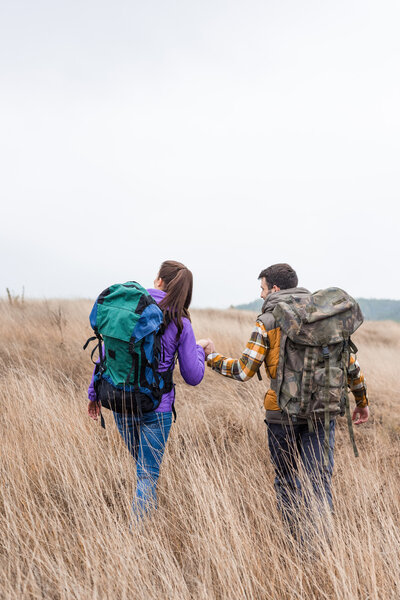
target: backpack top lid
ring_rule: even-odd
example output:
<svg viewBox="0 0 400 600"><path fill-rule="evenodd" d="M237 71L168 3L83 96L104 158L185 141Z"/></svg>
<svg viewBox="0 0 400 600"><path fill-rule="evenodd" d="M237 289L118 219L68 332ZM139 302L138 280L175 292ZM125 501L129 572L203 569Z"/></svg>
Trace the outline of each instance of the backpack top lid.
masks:
<svg viewBox="0 0 400 600"><path fill-rule="evenodd" d="M321 345L338 343L349 337L363 323L363 316L357 302L343 290L334 286L308 295L292 295L284 302L279 302L273 310L273 315L277 323L288 337L294 342L307 345Z"/></svg>
<svg viewBox="0 0 400 600"><path fill-rule="evenodd" d="M163 322L163 313L146 289L136 282L130 281L123 284L114 284L101 293L94 304L90 316L90 324L95 332L107 337L111 337L126 342L138 342L150 333L158 330Z"/></svg>

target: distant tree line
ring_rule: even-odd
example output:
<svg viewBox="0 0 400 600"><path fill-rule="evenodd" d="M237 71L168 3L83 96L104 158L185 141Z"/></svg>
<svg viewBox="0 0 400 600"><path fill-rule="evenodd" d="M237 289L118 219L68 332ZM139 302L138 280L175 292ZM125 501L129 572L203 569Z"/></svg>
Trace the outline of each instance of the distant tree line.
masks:
<svg viewBox="0 0 400 600"><path fill-rule="evenodd" d="M378 299L369 299L359 298L358 301L362 310L365 319L370 320L389 320L400 321L400 300Z"/></svg>
<svg viewBox="0 0 400 600"><path fill-rule="evenodd" d="M358 298L357 300L359 303L366 320L389 320L400 321L400 300L380 299L372 299ZM236 309L260 312L262 307L263 302L261 299L257 299L252 302L235 306Z"/></svg>

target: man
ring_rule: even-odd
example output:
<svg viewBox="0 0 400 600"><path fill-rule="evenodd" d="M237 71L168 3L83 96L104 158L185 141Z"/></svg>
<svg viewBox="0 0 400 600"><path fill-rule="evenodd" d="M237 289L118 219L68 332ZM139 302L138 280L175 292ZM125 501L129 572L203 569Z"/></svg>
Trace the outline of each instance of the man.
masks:
<svg viewBox="0 0 400 600"><path fill-rule="evenodd" d="M331 480L333 465L335 418L331 418L325 423L323 418L316 418L313 424L310 419L292 418L277 405L282 392L276 386L278 368L283 356L281 345L281 331L272 312L278 302L288 301L293 294L298 298L309 297L310 292L298 286L298 279L295 271L287 264L275 264L262 271L259 276L261 283L261 297L264 301L262 313L258 318L246 347L240 359L228 358L216 352L210 353L207 358L207 365L222 375L244 382L253 377L264 363L272 385L265 395L264 402L270 454L275 471L275 487L280 511L291 527L293 520L292 516L299 504L300 499L305 497L298 475L300 460L311 485L312 495L320 506L327 502L332 510ZM347 367L348 384L356 400L356 407L351 418L356 425L366 422L369 416L368 399L364 378L354 354L349 352L349 359ZM326 430L329 434L329 447L324 458L324 441ZM285 355L285 369L290 360L286 355L291 349L286 344ZM300 372L303 366L301 362Z"/></svg>

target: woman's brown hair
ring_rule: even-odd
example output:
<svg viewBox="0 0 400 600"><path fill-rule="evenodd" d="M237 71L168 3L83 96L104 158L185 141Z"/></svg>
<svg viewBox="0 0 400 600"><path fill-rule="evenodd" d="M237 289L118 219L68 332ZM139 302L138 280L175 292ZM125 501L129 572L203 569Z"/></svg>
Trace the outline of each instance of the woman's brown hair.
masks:
<svg viewBox="0 0 400 600"><path fill-rule="evenodd" d="M164 290L167 294L159 304L164 313L164 320L166 324L172 321L175 323L178 329L178 336L182 332L183 326L182 317L190 318L189 307L192 299L193 279L192 272L180 262L170 260L162 262L158 275L164 282Z"/></svg>

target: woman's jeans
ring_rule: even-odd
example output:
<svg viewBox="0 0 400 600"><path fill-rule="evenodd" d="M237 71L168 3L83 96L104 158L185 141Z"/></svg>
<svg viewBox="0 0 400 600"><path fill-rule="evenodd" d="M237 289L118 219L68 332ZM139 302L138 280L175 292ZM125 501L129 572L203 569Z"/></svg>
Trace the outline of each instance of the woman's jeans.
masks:
<svg viewBox="0 0 400 600"><path fill-rule="evenodd" d="M156 487L159 476L160 468L172 421L172 412L156 412L152 411L139 417L129 414L114 413L114 417L117 427L136 463L137 481L136 496L133 500L132 508L135 516L139 519L157 507Z"/></svg>

